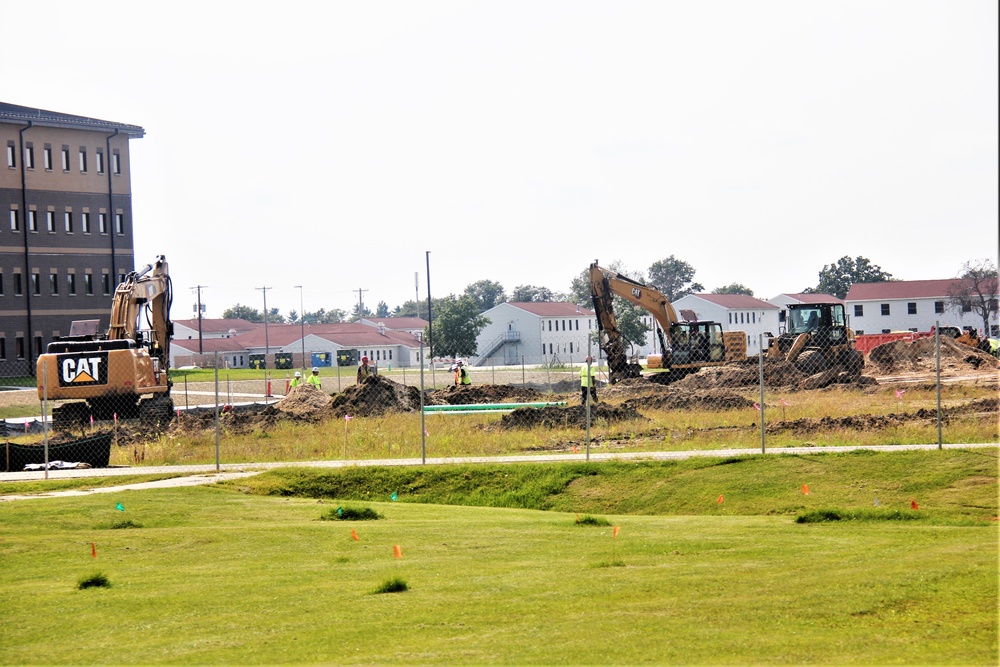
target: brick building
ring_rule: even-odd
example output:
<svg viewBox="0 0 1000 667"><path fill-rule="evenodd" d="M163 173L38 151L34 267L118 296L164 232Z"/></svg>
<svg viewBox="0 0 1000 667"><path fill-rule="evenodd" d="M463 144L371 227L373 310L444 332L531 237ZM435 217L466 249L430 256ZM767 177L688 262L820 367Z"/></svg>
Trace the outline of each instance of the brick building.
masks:
<svg viewBox="0 0 1000 667"><path fill-rule="evenodd" d="M141 127L0 102L0 145L4 150L4 161L0 168L0 369L0 376L32 374L35 360L54 336L67 335L72 320L99 320L99 331L108 328L113 291L125 274L134 269L129 140L145 135Z"/></svg>

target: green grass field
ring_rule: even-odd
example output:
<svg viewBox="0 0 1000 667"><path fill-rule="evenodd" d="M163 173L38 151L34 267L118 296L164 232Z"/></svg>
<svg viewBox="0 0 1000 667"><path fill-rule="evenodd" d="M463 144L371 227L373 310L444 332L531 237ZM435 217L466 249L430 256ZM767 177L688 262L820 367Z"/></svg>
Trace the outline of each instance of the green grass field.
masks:
<svg viewBox="0 0 1000 667"><path fill-rule="evenodd" d="M0 503L0 662L7 664L317 664L637 664L997 664L998 617L997 453L993 449L881 454L749 457L632 464L534 464L338 470L284 469L214 487L151 490ZM384 518L367 521L328 520L337 509L372 509ZM798 523L795 517L831 510L850 520ZM78 589L81 580L100 584L102 574L110 585ZM403 584L405 592L376 593Z"/></svg>

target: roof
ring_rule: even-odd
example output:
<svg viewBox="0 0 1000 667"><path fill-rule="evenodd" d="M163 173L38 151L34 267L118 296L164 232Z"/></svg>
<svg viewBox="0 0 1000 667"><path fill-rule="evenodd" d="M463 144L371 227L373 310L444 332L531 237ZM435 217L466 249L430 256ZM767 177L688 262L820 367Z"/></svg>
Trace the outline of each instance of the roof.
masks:
<svg viewBox="0 0 1000 667"><path fill-rule="evenodd" d="M380 324L384 325L388 329L396 330L415 329L425 329L429 323L428 321L418 317L388 317L386 318L366 318L361 321L376 326Z"/></svg>
<svg viewBox="0 0 1000 667"><path fill-rule="evenodd" d="M0 102L0 122L6 122L22 124L30 123L34 125L106 132L110 130L115 130L130 137L142 138L145 132L140 126L74 115Z"/></svg>
<svg viewBox="0 0 1000 667"><path fill-rule="evenodd" d="M729 309L742 309L744 310L755 309L778 310L778 307L755 297L742 294L692 294L688 296L696 297L713 304Z"/></svg>
<svg viewBox="0 0 1000 667"><path fill-rule="evenodd" d="M374 326L356 323L307 324L269 324L267 330L262 326L253 331L239 335L233 339L246 348L277 347L284 347L301 340L303 329L307 337L311 335L323 338L341 347L375 346L384 345L402 345L419 348L419 341L410 333L388 330L383 335Z"/></svg>
<svg viewBox="0 0 1000 667"><path fill-rule="evenodd" d="M951 291L961 286L962 278L907 281L896 281L873 283L853 283L845 298L850 301L859 301L885 299L945 298L949 297Z"/></svg>
<svg viewBox="0 0 1000 667"><path fill-rule="evenodd" d="M778 296L788 297L804 304L815 303L830 303L843 304L843 300L833 295L822 293L784 293Z"/></svg>
<svg viewBox="0 0 1000 667"><path fill-rule="evenodd" d="M547 317L555 317L579 315L591 316L594 315L594 311L568 302L506 302L507 304L538 316Z"/></svg>
<svg viewBox="0 0 1000 667"><path fill-rule="evenodd" d="M202 338L201 351L204 353L212 353L216 352L223 353L244 350L244 346L239 343L235 338ZM192 353L199 353L199 341L196 339L175 339L171 341L171 346L183 349Z"/></svg>
<svg viewBox="0 0 1000 667"><path fill-rule="evenodd" d="M201 323L201 329L203 333L229 333L230 330L234 330L238 334L254 330L258 328L263 328L263 323L256 323L241 319L236 318L222 319L214 319L202 318ZM199 326L197 318L193 319L173 320L174 324L183 326L193 330L197 331Z"/></svg>

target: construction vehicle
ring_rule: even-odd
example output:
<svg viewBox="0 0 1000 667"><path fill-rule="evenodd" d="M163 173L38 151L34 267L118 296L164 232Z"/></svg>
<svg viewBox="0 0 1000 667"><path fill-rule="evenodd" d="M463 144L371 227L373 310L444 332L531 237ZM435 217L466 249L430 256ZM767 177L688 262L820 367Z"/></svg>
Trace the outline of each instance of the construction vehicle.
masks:
<svg viewBox="0 0 1000 667"><path fill-rule="evenodd" d="M768 358L781 359L793 364L801 371L810 375L839 367L853 376L861 375L864 364L864 355L855 348L855 333L848 325L844 305L839 303L788 304L785 318L786 330L769 341Z"/></svg>
<svg viewBox="0 0 1000 667"><path fill-rule="evenodd" d="M709 321L681 321L666 296L654 288L602 267L595 261L590 267L589 276L591 294L600 333L600 345L608 360L610 383L640 376L642 367L627 357L624 339L618 327L613 306L613 297L617 295L651 313L659 326L656 331L663 354L647 356L647 368L666 368L670 373L657 374L656 379L671 382L709 366L719 366L731 361L746 359L747 339L745 333L737 331L723 332L721 324Z"/></svg>
<svg viewBox="0 0 1000 667"><path fill-rule="evenodd" d="M140 270L128 273L117 287L113 298L109 330L104 334L97 334L98 320L74 322L69 335L50 342L45 353L37 359L38 397L44 400L67 401L52 409L54 427L64 429L93 420L130 419L139 418L145 422L164 423L172 418L173 404L170 394L172 382L168 379L169 351L173 330L170 314L172 291L167 262L162 255ZM145 315L146 329L140 328L141 315Z"/></svg>

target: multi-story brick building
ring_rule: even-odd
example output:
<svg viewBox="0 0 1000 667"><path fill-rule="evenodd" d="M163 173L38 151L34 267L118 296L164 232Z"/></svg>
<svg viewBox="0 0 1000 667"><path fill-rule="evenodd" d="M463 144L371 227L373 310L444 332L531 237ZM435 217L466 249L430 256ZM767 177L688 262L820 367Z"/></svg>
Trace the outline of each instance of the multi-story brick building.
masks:
<svg viewBox="0 0 1000 667"><path fill-rule="evenodd" d="M1 376L32 374L34 361L54 336L67 335L72 320L100 320L99 330L108 328L113 291L125 274L134 269L131 189L129 165L129 140L145 135L141 127L0 102L0 144L6 153L0 168L0 372Z"/></svg>

